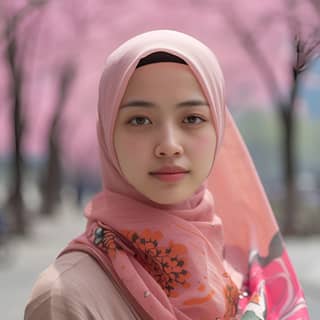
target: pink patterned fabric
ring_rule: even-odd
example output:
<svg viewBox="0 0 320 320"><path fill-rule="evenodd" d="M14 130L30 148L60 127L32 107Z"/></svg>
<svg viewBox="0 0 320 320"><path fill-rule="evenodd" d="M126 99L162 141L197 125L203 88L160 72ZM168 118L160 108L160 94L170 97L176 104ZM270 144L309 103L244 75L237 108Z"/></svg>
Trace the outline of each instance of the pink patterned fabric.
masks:
<svg viewBox="0 0 320 320"><path fill-rule="evenodd" d="M241 309L243 315L241 319L309 319L306 309L303 293L294 272L287 253L283 246L283 243L278 232L274 237L269 248L269 255L266 257L262 257L256 252L252 252L247 283L244 283L243 289L246 294L242 293L239 302L239 309Z"/></svg>
<svg viewBox="0 0 320 320"><path fill-rule="evenodd" d="M284 248L274 216L245 145L225 105L223 76L215 56L205 45L190 36L171 30L158 30L142 34L125 42L109 56L100 81L97 128L100 149L103 185L103 191L92 199L86 208L87 226L86 231L72 242L61 254L75 250L87 251L116 282L129 303L134 306L143 319L203 319L309 319L302 291ZM213 168L207 180L190 199L175 205L156 205L133 188L121 173L113 145L113 130L120 102L129 80L141 58L158 51L164 51L175 55L186 61L201 87L207 99L216 130L218 144Z"/></svg>

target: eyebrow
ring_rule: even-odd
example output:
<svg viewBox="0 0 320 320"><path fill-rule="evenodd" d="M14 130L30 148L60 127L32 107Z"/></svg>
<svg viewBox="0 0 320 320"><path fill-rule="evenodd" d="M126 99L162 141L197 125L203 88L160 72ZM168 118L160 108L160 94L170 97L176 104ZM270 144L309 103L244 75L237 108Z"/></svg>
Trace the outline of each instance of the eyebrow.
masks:
<svg viewBox="0 0 320 320"><path fill-rule="evenodd" d="M133 100L121 105L120 108L121 109L129 107L146 107L144 108L156 107L157 105L151 102L142 100ZM188 100L181 102L176 105L178 107L184 107L203 106L208 106L208 104L206 101L193 99L194 100Z"/></svg>

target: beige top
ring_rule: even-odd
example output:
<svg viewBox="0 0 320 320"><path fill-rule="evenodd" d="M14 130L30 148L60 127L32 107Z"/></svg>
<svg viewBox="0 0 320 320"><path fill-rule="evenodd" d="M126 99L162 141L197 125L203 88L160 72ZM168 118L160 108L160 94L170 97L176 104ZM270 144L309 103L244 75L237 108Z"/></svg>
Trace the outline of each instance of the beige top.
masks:
<svg viewBox="0 0 320 320"><path fill-rule="evenodd" d="M95 320L135 320L140 319L133 310L120 295L110 279L103 271L93 258L82 252L72 252L62 256L46 269L39 277L33 288L30 299L25 310L25 320Z"/></svg>

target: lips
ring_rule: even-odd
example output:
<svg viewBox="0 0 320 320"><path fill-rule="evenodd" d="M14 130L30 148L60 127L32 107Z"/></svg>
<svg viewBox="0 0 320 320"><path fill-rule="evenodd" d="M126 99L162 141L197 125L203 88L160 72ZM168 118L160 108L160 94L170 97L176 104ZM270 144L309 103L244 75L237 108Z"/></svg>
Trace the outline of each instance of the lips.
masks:
<svg viewBox="0 0 320 320"><path fill-rule="evenodd" d="M151 175L171 174L175 174L188 173L189 171L182 167L178 166L164 166L158 170L150 172Z"/></svg>
<svg viewBox="0 0 320 320"><path fill-rule="evenodd" d="M179 181L185 177L190 171L185 169L185 168L178 166L165 166L156 171L150 172L150 175L159 180L168 183L174 183Z"/></svg>

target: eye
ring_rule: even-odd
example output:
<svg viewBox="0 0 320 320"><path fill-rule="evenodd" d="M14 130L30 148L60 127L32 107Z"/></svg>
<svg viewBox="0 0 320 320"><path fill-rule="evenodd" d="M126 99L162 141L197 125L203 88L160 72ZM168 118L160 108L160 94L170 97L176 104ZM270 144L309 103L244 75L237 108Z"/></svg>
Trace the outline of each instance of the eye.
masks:
<svg viewBox="0 0 320 320"><path fill-rule="evenodd" d="M206 121L206 120L199 116L195 115L191 115L184 118L183 123L190 124L199 124Z"/></svg>
<svg viewBox="0 0 320 320"><path fill-rule="evenodd" d="M133 126L140 126L147 125L151 124L151 121L146 117L140 116L136 116L138 117L134 117L130 119L127 123Z"/></svg>

